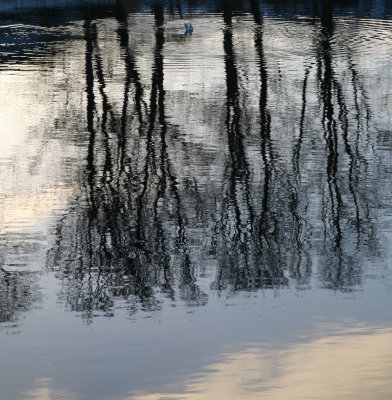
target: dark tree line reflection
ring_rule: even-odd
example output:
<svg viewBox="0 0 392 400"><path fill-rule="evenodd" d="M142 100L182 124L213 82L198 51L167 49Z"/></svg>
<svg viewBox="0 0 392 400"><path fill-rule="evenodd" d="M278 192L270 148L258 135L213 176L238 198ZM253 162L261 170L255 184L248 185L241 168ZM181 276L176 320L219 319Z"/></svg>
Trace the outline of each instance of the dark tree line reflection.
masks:
<svg viewBox="0 0 392 400"><path fill-rule="evenodd" d="M88 136L85 174L82 180L79 199L57 226L56 244L48 255L48 266L57 270L62 283L61 298L69 309L80 312L89 320L97 311L112 315L116 300L133 314L139 309L150 311L158 310L165 298L173 304L179 300L190 306L206 304L208 290L235 292L295 285L300 288L310 287L314 275L325 287L349 291L361 282L364 254L371 257L377 253L376 231L372 222L370 202L371 190L367 177L369 165L364 154L368 140L370 109L364 87L349 49L344 54L345 71L350 75L349 81L337 70L333 40L335 29L331 1L314 1L314 47L304 68L298 104L289 105L296 113L285 116L277 113L276 87L266 50L267 30L258 0L251 0L250 5L252 20L249 24L253 32L253 50L256 60L257 70L253 82L246 81L243 73L244 63L236 46L235 2L221 1L220 7L223 23L222 37L224 82L220 95L221 140L226 144L222 177L205 185L196 164L194 176L185 176L181 162L191 164L195 149L188 143L181 143L183 133L168 109L176 108L166 89L165 49L167 39L166 16L162 3L152 4L154 37L150 55L151 71L148 82L129 32L128 17L120 6L116 15L116 39L123 71L120 94L121 106L116 105L108 86L109 75L104 47L100 42L99 22L87 19L84 24L86 124ZM283 147L279 143L288 126L293 127L293 133ZM173 2L171 19L184 17L180 8ZM247 98L257 90L258 104L247 104ZM256 122L249 126L248 112L256 114Z"/></svg>
<svg viewBox="0 0 392 400"><path fill-rule="evenodd" d="M34 304L40 300L42 296L40 293L38 283L37 285L38 278L36 273L26 272L13 272L11 273L0 267L0 324L12 324L19 318L20 314L30 310L34 308Z"/></svg>
<svg viewBox="0 0 392 400"><path fill-rule="evenodd" d="M326 181L323 191L323 199L322 203L324 231L324 248L326 256L322 266L322 274L325 284L329 287L349 287L359 282L360 273L358 264L353 256L364 240L371 241L374 233L369 218L368 194L366 190L366 163L359 150L359 134L362 114L368 123L370 117L365 95L363 109L359 110L358 100L357 75L354 65L349 61L348 67L353 77L351 83L353 87L356 115L352 123L349 117L349 110L344 89L338 79L333 58L332 40L334 33L334 25L332 3L322 2L320 8L321 13L319 42L317 48L317 73L321 106L323 132L326 148ZM366 134L364 129L360 134Z"/></svg>

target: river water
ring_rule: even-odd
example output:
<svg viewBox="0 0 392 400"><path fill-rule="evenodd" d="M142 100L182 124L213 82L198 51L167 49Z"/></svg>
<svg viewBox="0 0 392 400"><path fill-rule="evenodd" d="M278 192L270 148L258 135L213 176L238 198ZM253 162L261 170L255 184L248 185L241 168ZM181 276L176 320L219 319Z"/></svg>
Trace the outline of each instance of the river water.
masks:
<svg viewBox="0 0 392 400"><path fill-rule="evenodd" d="M314 1L96 1L6 0L0 7L0 400L77 400L392 399L392 357L392 5L388 0ZM184 22L193 24L193 34L184 33Z"/></svg>

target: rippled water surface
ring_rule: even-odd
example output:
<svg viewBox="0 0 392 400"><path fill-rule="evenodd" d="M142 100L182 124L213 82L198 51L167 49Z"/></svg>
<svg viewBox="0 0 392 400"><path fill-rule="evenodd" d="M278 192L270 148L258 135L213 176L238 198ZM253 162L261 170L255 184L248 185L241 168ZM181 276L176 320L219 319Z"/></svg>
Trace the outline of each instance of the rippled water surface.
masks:
<svg viewBox="0 0 392 400"><path fill-rule="evenodd" d="M41 400L392 399L392 178L392 3L387 0L336 1L318 0L279 1L6 0L0 6L0 400ZM184 22L193 24L193 34L185 34Z"/></svg>

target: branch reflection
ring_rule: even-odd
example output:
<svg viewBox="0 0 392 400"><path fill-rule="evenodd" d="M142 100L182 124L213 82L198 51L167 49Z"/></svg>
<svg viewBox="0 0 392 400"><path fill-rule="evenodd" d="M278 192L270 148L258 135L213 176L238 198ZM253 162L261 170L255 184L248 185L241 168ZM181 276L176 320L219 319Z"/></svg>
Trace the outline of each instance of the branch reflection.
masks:
<svg viewBox="0 0 392 400"><path fill-rule="evenodd" d="M237 2L220 2L222 21L222 64L216 75L222 82L214 98L200 101L201 115L210 107L208 118L198 123L206 130L217 114L222 124L221 141L225 146L222 159L205 156L204 165L209 165L215 174L207 186L199 165L192 166L194 152L208 148L209 143L193 144L181 122L180 108L173 93L177 83L170 76L173 58L168 49L191 46L198 33L172 46L173 33L168 34L167 14L161 1L152 4L152 40L139 45L152 51L146 56L130 33L129 16L122 6L117 9L114 47L118 46L122 71L122 90L110 91L107 46L100 42L100 21L86 19L84 26L85 56L85 101L88 138L85 174L80 185L80 199L58 224L56 245L48 255L48 265L60 266L62 286L61 298L69 309L80 312L88 322L98 311L108 316L113 315L116 304L122 304L132 313L142 310L152 312L160 309L164 300L176 304L179 300L190 306L207 304L208 289L231 293L294 286L301 289L310 287L313 276L318 276L323 286L336 290L352 290L362 281L362 254L375 258L377 251L377 238L366 171L369 167L364 154L369 143L368 129L371 112L364 85L353 61L355 54L349 47L340 54L333 39L336 35L332 3L322 0L314 2L312 22L308 27L314 34L308 56L295 67L303 75L292 84L289 74L274 70L277 62L270 54L269 27L259 0L250 1L251 19L245 20L254 40L248 50L255 57L251 66L238 47L241 37ZM169 11L171 19L184 18L184 10L174 2ZM336 62L345 63L350 79L335 69ZM294 89L290 101L281 101L282 96ZM184 172L184 161L193 173L191 177Z"/></svg>

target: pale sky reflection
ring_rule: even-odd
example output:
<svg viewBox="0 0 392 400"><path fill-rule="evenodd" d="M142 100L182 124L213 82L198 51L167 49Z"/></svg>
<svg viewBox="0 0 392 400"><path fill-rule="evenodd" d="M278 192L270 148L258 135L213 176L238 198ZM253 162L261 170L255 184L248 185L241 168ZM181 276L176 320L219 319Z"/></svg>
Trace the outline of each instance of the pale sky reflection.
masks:
<svg viewBox="0 0 392 400"><path fill-rule="evenodd" d="M180 392L172 392L144 394L140 393L134 394L120 400L172 400L243 399L264 399L268 400L285 399L295 400L312 399L364 399L392 399L391 379L392 375L392 328L369 331L364 329L351 330L343 333L323 337L306 343L296 344L283 350L270 350L254 345L244 352L225 355L223 361L206 366L205 373L191 378L181 386L185 389Z"/></svg>
<svg viewBox="0 0 392 400"><path fill-rule="evenodd" d="M77 400L77 395L65 389L55 389L51 388L52 380L49 378L40 378L35 380L34 384L34 388L24 393L22 399L25 400Z"/></svg>

